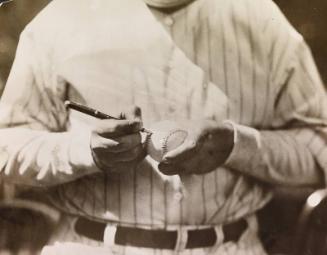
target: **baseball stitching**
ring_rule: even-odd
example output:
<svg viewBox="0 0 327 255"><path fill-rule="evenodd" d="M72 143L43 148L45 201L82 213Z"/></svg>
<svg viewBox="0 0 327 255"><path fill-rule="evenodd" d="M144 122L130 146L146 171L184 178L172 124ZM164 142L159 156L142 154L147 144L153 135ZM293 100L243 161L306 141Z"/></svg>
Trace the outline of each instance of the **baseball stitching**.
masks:
<svg viewBox="0 0 327 255"><path fill-rule="evenodd" d="M168 141L169 138L174 134L178 132L181 132L186 133L184 132L188 133L185 130L181 129L174 129L176 130L172 130L166 137L163 141L162 147L163 155L167 153L168 151L167 145Z"/></svg>

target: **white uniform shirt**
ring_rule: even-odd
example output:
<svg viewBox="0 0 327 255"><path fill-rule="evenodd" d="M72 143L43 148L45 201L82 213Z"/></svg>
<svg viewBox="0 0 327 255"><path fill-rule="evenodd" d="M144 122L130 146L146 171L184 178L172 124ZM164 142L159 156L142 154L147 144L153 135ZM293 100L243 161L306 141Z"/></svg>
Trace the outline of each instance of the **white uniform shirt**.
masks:
<svg viewBox="0 0 327 255"><path fill-rule="evenodd" d="M220 1L198 0L170 15L148 8L138 0L129 1L87 0L73 1L55 0L31 22L22 34L14 64L0 105L0 144L3 161L2 178L24 185L48 187L52 202L63 211L103 221L148 228L177 228L182 225L195 226L220 225L252 214L264 205L270 198L269 184L300 186L319 183L326 166L326 95L310 53L302 38L288 23L275 5L269 0ZM237 123L237 141L225 165L205 175L165 176L158 171L156 163L148 157L139 165L119 175L104 174L95 167L89 148L90 126L94 120L79 113L67 112L63 103L65 99L77 101L112 115L118 114L131 104L142 107L144 127L163 119L195 118L208 116L221 120L228 119Z"/></svg>

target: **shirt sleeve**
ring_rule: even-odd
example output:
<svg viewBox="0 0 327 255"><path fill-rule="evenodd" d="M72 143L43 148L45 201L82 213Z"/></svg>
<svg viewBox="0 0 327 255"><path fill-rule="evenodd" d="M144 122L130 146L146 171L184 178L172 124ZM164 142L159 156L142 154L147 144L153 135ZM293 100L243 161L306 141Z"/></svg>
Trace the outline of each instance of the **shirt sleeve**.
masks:
<svg viewBox="0 0 327 255"><path fill-rule="evenodd" d="M297 186L310 185L320 185L324 183L324 174L327 170L327 102L326 91L321 80L309 49L303 39L289 24L276 7L272 6L275 23L269 30L270 41L274 42L271 53L272 69L272 80L276 88L275 101L275 107L272 127L268 130L262 130L242 125L235 125L237 139L232 152L226 163L228 167L266 182L274 184Z"/></svg>
<svg viewBox="0 0 327 255"><path fill-rule="evenodd" d="M67 113L62 100L58 95L56 88L52 88L53 81L42 71L40 58L38 58L40 50L37 50L31 33L25 30L21 35L14 63L5 88L0 104L0 178L18 184L33 186L49 186L71 181L82 176L99 171L94 165L89 145L90 131L81 129L79 133L66 131Z"/></svg>

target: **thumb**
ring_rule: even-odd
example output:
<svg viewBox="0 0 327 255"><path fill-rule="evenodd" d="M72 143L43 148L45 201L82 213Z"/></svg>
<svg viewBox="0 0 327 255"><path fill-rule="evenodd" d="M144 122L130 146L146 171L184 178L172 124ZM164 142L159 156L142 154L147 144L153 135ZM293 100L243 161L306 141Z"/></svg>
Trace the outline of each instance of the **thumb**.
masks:
<svg viewBox="0 0 327 255"><path fill-rule="evenodd" d="M141 108L137 106L131 106L133 107L129 107L126 111L121 113L120 116L120 118L124 119L140 121L141 123L142 119L142 115Z"/></svg>

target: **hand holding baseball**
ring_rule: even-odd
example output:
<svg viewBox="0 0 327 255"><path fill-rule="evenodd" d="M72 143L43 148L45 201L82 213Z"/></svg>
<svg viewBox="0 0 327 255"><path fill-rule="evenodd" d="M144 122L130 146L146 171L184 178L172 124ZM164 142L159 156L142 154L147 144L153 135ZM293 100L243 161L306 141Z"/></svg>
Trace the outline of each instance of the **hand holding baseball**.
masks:
<svg viewBox="0 0 327 255"><path fill-rule="evenodd" d="M231 125L221 123L211 120L192 121L186 120L187 121L179 122L178 127L173 128L173 134L177 135L177 139L171 148L166 149L160 160L159 169L163 173L168 175L181 174L203 174L212 171L223 164L224 164L232 150L234 142L234 131Z"/></svg>
<svg viewBox="0 0 327 255"><path fill-rule="evenodd" d="M92 133L90 144L94 161L99 168L104 171L120 172L126 169L130 169L139 163L145 156L145 149L141 142L140 130L142 129L141 112L139 108L136 107L132 109L132 114L124 114L124 119L118 120L113 119L99 120Z"/></svg>

